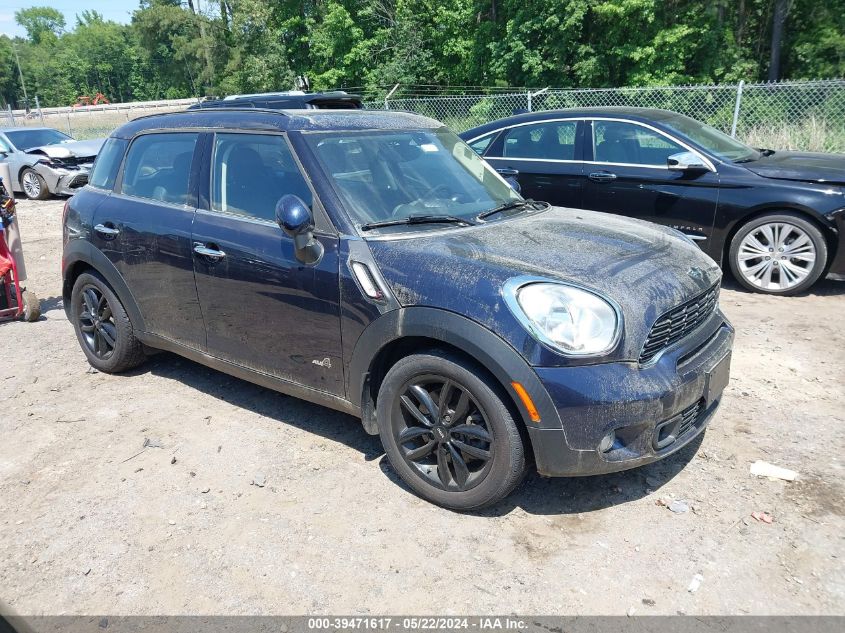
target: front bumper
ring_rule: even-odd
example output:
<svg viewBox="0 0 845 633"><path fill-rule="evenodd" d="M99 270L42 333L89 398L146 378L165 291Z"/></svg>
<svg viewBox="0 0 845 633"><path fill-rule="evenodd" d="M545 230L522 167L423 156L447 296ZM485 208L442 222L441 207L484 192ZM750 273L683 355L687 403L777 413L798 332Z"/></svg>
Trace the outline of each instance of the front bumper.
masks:
<svg viewBox="0 0 845 633"><path fill-rule="evenodd" d="M44 178L49 191L53 194L65 195L72 196L88 182L90 171L90 165L86 164L74 169L52 167L42 163L38 163L32 168Z"/></svg>
<svg viewBox="0 0 845 633"><path fill-rule="evenodd" d="M538 471L545 476L580 476L616 472L662 459L682 448L704 430L720 404L735 331L718 309L696 332L664 351L650 363L642 366L635 362L611 363L571 367L535 368L558 414L561 423L529 429ZM611 450L599 452L599 444L612 430L616 433Z"/></svg>

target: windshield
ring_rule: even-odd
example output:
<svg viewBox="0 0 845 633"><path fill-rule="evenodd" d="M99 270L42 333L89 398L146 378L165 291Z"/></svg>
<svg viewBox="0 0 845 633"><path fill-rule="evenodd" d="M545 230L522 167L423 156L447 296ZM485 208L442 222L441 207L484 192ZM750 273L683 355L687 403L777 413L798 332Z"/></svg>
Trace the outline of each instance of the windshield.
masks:
<svg viewBox="0 0 845 633"><path fill-rule="evenodd" d="M19 150L24 151L41 146L57 144L73 140L72 138L54 129L43 129L23 130L7 131L6 134L13 145Z"/></svg>
<svg viewBox="0 0 845 633"><path fill-rule="evenodd" d="M706 124L682 115L675 115L663 121L668 127L686 136L724 161L743 162L760 159L761 155L758 151L740 142L726 134Z"/></svg>
<svg viewBox="0 0 845 633"><path fill-rule="evenodd" d="M480 213L521 198L495 171L457 136L445 128L434 130L385 131L309 133L304 136L358 226L410 218L416 216L447 216L474 221ZM434 223L378 227L382 230L410 230L441 229L448 225Z"/></svg>

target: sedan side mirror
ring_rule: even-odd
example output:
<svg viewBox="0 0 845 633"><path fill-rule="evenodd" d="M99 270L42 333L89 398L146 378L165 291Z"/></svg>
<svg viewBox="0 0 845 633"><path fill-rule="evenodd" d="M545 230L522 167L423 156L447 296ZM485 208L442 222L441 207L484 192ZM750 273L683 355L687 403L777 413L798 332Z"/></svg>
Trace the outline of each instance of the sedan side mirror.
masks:
<svg viewBox="0 0 845 633"><path fill-rule="evenodd" d="M709 168L696 153L688 151L674 154L667 157L667 165L669 170L688 171L707 171Z"/></svg>
<svg viewBox="0 0 845 633"><path fill-rule="evenodd" d="M509 185L513 189L518 193L521 193L521 187L517 179L519 172L518 170L510 168L497 168L496 170L504 179Z"/></svg>
<svg viewBox="0 0 845 633"><path fill-rule="evenodd" d="M295 251L297 259L304 264L312 265L318 263L323 253L323 246L313 235L314 224L313 215L310 209L300 197L290 194L286 194L280 198L277 203L275 213L277 222L284 232L294 240Z"/></svg>

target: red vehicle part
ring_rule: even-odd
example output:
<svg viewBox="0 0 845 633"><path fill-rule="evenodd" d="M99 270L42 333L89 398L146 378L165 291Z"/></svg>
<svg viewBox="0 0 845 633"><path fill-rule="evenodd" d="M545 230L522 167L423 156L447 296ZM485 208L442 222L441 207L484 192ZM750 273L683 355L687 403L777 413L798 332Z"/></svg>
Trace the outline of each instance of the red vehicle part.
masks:
<svg viewBox="0 0 845 633"><path fill-rule="evenodd" d="M40 315L40 306L35 294L24 289L19 281L18 268L14 255L10 251L7 240L8 228L15 220L15 201L7 193L0 178L0 321L22 318L28 321L35 321Z"/></svg>

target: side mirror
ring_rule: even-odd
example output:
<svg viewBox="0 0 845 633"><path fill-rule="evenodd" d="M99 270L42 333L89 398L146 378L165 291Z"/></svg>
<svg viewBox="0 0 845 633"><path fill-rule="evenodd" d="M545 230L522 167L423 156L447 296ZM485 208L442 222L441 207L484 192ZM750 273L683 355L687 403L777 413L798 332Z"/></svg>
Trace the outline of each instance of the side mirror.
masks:
<svg viewBox="0 0 845 633"><path fill-rule="evenodd" d="M308 265L316 264L321 259L323 252L323 245L313 237L314 224L313 215L310 209L300 197L290 194L285 194L277 203L275 213L277 222L284 232L294 240L295 251L297 259L301 262Z"/></svg>
<svg viewBox="0 0 845 633"><path fill-rule="evenodd" d="M709 169L698 155L693 152L686 151L674 154L667 157L667 166L669 170L686 171L706 171Z"/></svg>
<svg viewBox="0 0 845 633"><path fill-rule="evenodd" d="M496 170L515 191L519 193L521 192L521 187L517 179L519 172L518 170L510 168L497 168Z"/></svg>

